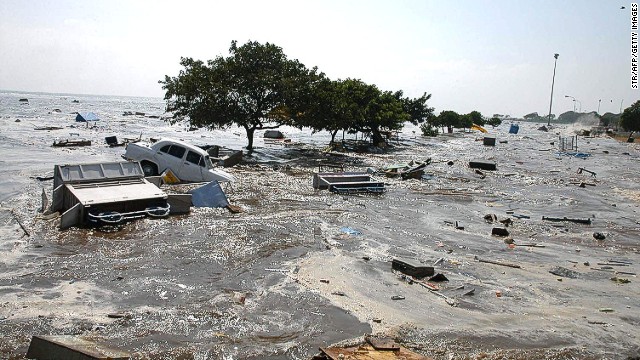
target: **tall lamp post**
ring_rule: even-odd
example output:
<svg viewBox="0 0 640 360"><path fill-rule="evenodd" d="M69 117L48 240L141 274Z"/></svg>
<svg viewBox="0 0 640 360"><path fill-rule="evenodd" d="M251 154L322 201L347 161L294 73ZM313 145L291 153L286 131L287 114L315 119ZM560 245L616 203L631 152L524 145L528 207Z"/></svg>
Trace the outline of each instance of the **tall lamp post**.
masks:
<svg viewBox="0 0 640 360"><path fill-rule="evenodd" d="M599 114L600 108L601 99L599 99L598 103L598 107L597 114Z"/></svg>
<svg viewBox="0 0 640 360"><path fill-rule="evenodd" d="M567 95L563 96L566 98L572 98L573 104L573 110L575 113L576 109L576 101L575 97Z"/></svg>
<svg viewBox="0 0 640 360"><path fill-rule="evenodd" d="M554 61L554 69L553 74L551 91L550 106L548 117L548 126L550 126L551 114L552 109L553 93L555 78L556 69L557 61L559 54L555 53L554 56L555 60Z"/></svg>
<svg viewBox="0 0 640 360"><path fill-rule="evenodd" d="M582 110L581 101L576 99L575 100L578 104L578 112L580 113L582 112L581 108Z"/></svg>

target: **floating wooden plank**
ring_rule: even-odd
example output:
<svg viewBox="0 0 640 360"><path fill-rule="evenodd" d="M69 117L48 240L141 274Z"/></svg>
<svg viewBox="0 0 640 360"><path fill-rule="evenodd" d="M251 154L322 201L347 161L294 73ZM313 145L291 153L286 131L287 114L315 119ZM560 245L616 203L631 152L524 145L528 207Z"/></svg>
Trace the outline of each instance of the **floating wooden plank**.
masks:
<svg viewBox="0 0 640 360"><path fill-rule="evenodd" d="M497 265L509 267L514 268L521 268L521 266L516 264L514 264L498 261L491 260L478 258L476 256L476 260L483 263L487 263Z"/></svg>
<svg viewBox="0 0 640 360"><path fill-rule="evenodd" d="M476 168L484 170L493 171L497 170L496 162L492 162L483 160L474 160L469 162L469 167L472 168Z"/></svg>
<svg viewBox="0 0 640 360"><path fill-rule="evenodd" d="M421 278L434 275L434 268L430 266L423 266L411 263L405 260L393 259L392 262L392 269L399 271L407 275L412 276L417 278Z"/></svg>
<svg viewBox="0 0 640 360"><path fill-rule="evenodd" d="M90 146L91 144L91 140L63 140L56 142L54 141L53 145L51 146L58 147L71 147Z"/></svg>
<svg viewBox="0 0 640 360"><path fill-rule="evenodd" d="M47 360L62 359L85 360L123 360L130 359L129 353L104 346L77 336L62 335L60 336L33 336L27 353L26 358L30 359Z"/></svg>
<svg viewBox="0 0 640 360"><path fill-rule="evenodd" d="M395 359L412 360L431 360L431 358L426 357L401 347L397 350L376 350L369 344L366 344L357 346L341 348L332 347L330 348L320 348L320 350L325 359L336 360L340 359L361 360L391 360Z"/></svg>
<svg viewBox="0 0 640 360"><path fill-rule="evenodd" d="M569 218L565 217L561 218L549 217L543 216L542 219L543 220L555 222L565 222L563 221L578 223L590 225L591 223L591 219L589 218L585 219L573 218Z"/></svg>
<svg viewBox="0 0 640 360"><path fill-rule="evenodd" d="M370 336L365 336L365 341L369 344L376 350L390 350L395 351L400 350L400 345L396 343L396 342L389 338L381 338Z"/></svg>
<svg viewBox="0 0 640 360"><path fill-rule="evenodd" d="M12 208L11 213L12 215L15 220L20 227L22 229L26 236L30 237L30 234L20 220L15 213L13 209Z"/></svg>

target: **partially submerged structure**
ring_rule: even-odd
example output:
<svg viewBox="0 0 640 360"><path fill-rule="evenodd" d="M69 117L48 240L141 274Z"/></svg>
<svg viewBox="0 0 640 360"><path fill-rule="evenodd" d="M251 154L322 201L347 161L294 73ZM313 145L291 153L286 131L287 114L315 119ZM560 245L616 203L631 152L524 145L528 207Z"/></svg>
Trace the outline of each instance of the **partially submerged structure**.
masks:
<svg viewBox="0 0 640 360"><path fill-rule="evenodd" d="M37 336L33 336L25 358L30 359L37 359L41 360L50 359L70 359L83 360L95 359L128 360L132 356L127 352L105 346L83 337L67 335L41 335Z"/></svg>
<svg viewBox="0 0 640 360"><path fill-rule="evenodd" d="M424 170L431 162L431 157L424 162L417 162L411 161L410 163L406 163L394 164L385 168L384 172L387 177L393 177L400 176L403 180L410 179L420 179L424 174Z"/></svg>
<svg viewBox="0 0 640 360"><path fill-rule="evenodd" d="M266 131L265 131L263 136L264 138L265 144L269 143L270 144L283 144L285 145L291 143L291 139L286 137L286 135L282 132L278 130L268 130Z"/></svg>
<svg viewBox="0 0 640 360"><path fill-rule="evenodd" d="M321 353L314 356L311 360L339 360L343 359L358 360L373 360L377 359L384 360L400 359L405 360L429 360L431 359L407 349L389 338L380 338L372 336L365 336L365 342L356 345L341 347L332 347L320 348Z"/></svg>
<svg viewBox="0 0 640 360"><path fill-rule="evenodd" d="M223 147L216 145L205 145L200 147L208 153L212 161L218 165L224 167L231 167L241 162L243 158L243 154L242 150L234 150Z"/></svg>
<svg viewBox="0 0 640 360"><path fill-rule="evenodd" d="M384 182L374 181L369 174L362 172L319 172L314 174L313 181L313 185L314 189L326 189L332 192L341 194L362 193L382 194L386 191Z"/></svg>
<svg viewBox="0 0 640 360"><path fill-rule="evenodd" d="M169 215L170 207L167 194L144 178L143 170L138 162L111 162L107 163L79 164L75 165L56 165L54 169L54 186L51 210L61 212L60 228L66 228L84 223L95 224L115 224L124 221L148 216L153 217L163 217Z"/></svg>
<svg viewBox="0 0 640 360"><path fill-rule="evenodd" d="M285 139L285 134L278 130L266 130L264 133L264 138L269 139Z"/></svg>
<svg viewBox="0 0 640 360"><path fill-rule="evenodd" d="M99 121L99 118L95 113L91 112L87 112L83 113L78 113L75 120L78 122L84 122L95 121Z"/></svg>
<svg viewBox="0 0 640 360"><path fill-rule="evenodd" d="M74 147L87 146L91 146L91 140L81 139L74 140L72 139L64 139L66 140L54 141L54 142L52 146L55 147Z"/></svg>

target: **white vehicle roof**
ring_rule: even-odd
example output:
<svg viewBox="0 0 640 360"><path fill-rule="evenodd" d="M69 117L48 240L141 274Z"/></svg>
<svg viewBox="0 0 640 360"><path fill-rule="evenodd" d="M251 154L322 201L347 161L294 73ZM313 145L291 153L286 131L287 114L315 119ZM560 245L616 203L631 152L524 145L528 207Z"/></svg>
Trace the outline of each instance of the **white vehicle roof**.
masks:
<svg viewBox="0 0 640 360"><path fill-rule="evenodd" d="M199 147L189 143L179 140L171 138L162 138L151 146L154 148L160 148L166 145L173 144L179 145L184 147L203 156L208 156L207 152Z"/></svg>

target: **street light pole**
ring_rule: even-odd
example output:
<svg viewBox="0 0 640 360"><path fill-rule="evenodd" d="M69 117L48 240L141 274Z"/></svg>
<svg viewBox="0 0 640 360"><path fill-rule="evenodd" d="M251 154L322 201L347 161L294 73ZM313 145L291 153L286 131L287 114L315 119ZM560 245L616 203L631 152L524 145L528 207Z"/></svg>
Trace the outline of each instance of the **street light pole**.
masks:
<svg viewBox="0 0 640 360"><path fill-rule="evenodd" d="M597 114L599 114L600 108L601 99L599 99L598 104L598 109Z"/></svg>
<svg viewBox="0 0 640 360"><path fill-rule="evenodd" d="M555 53L554 56L555 60L554 61L554 69L553 74L551 91L550 106L548 117L548 126L550 126L551 114L552 109L553 93L555 78L556 69L557 61L559 54Z"/></svg>
<svg viewBox="0 0 640 360"><path fill-rule="evenodd" d="M575 97L567 95L565 95L565 98L572 98L573 104L573 110L575 113L576 109L576 101Z"/></svg>

